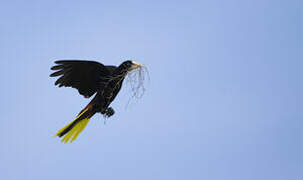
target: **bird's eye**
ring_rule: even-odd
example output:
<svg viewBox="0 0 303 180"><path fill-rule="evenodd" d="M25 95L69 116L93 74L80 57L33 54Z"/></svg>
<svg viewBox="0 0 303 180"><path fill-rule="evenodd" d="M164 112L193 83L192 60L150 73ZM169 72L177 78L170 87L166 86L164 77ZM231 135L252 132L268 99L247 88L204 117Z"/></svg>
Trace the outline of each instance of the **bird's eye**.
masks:
<svg viewBox="0 0 303 180"><path fill-rule="evenodd" d="M131 66L131 62L127 62L127 66L131 67L129 66Z"/></svg>

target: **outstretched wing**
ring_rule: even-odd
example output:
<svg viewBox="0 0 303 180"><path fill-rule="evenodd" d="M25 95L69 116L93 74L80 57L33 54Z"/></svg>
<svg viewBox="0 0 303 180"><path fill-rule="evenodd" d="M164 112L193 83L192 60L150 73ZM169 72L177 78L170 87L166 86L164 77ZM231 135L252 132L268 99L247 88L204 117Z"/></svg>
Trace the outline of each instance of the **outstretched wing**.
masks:
<svg viewBox="0 0 303 180"><path fill-rule="evenodd" d="M112 72L115 68L114 66L107 67L100 63L93 61L71 60L60 60L54 62L57 64L50 69L57 71L50 75L51 77L60 76L55 83L55 85L68 87L72 87L77 89L81 95L87 98L91 97L96 91L101 89L105 86L109 79Z"/></svg>

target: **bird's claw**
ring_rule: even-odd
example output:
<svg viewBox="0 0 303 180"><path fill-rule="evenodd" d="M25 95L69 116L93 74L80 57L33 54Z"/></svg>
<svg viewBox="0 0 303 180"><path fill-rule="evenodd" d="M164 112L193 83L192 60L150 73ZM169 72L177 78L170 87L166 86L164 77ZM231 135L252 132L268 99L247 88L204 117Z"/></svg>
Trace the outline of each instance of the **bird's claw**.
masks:
<svg viewBox="0 0 303 180"><path fill-rule="evenodd" d="M109 109L108 107L104 113L104 116L107 118L112 117L110 116L114 115L115 112L113 108L111 107L109 107Z"/></svg>

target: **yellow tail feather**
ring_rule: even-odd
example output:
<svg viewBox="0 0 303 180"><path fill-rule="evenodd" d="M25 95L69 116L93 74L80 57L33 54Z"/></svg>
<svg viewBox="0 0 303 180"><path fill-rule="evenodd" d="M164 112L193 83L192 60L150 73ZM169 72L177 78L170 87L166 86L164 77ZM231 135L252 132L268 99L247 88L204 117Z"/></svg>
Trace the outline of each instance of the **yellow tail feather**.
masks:
<svg viewBox="0 0 303 180"><path fill-rule="evenodd" d="M70 140L70 143L74 141L83 130L86 126L90 119L90 117L88 117L86 118L81 120L74 125L71 130L66 133L62 139L61 142L66 143ZM74 120L63 128L58 131L55 136L58 136L74 122L84 114L88 109L86 109L78 115Z"/></svg>

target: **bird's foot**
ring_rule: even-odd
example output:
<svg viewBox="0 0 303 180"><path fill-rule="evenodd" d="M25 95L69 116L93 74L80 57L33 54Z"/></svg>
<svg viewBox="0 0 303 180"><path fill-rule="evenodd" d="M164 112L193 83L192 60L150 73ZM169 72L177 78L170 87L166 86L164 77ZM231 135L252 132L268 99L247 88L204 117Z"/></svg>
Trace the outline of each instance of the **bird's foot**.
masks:
<svg viewBox="0 0 303 180"><path fill-rule="evenodd" d="M106 123L107 119L113 115L114 115L115 112L113 108L110 107L108 108L104 111L102 113L104 117L104 125L106 125Z"/></svg>
<svg viewBox="0 0 303 180"><path fill-rule="evenodd" d="M113 116L115 112L113 108L112 107L108 107L103 114L106 118L108 118L112 116L112 114Z"/></svg>

